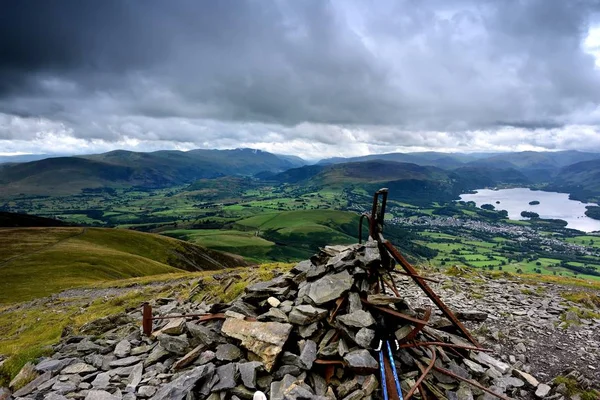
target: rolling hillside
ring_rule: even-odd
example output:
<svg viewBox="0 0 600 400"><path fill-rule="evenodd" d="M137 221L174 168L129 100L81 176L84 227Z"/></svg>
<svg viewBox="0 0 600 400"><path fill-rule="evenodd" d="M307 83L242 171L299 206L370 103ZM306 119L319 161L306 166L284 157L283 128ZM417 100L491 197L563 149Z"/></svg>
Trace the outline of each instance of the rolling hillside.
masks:
<svg viewBox="0 0 600 400"><path fill-rule="evenodd" d="M58 292L65 289L107 281L175 272L209 270L248 265L242 258L207 249L182 241L157 235L126 230L95 228L62 227L58 228L0 228L0 304L28 300Z"/></svg>
<svg viewBox="0 0 600 400"><path fill-rule="evenodd" d="M596 202L600 201L600 160L593 160L589 161L585 161L574 164L561 169L556 176L548 188L554 190L570 193L572 198L583 201L592 201Z"/></svg>
<svg viewBox="0 0 600 400"><path fill-rule="evenodd" d="M54 219L41 217L25 214L2 212L0 210L0 228L5 227L54 227L67 226L70 224Z"/></svg>
<svg viewBox="0 0 600 400"><path fill-rule="evenodd" d="M185 229L165 231L163 234L192 242L210 248L242 255L248 259L260 262L276 260L281 261L296 261L310 256L316 252L318 248L330 244L344 244L356 242L359 215L357 213L331 210L299 210L297 211L271 212L264 213L237 221L232 228L227 230L211 229Z"/></svg>
<svg viewBox="0 0 600 400"><path fill-rule="evenodd" d="M278 172L301 165L301 161L289 156L280 156L266 152L249 149L236 149L234 150L194 150L186 152L176 151L160 151L149 153L132 152L120 150L102 154L76 157L58 157L24 163L3 165L0 169L0 190L7 195L12 194L58 195L75 194L86 188L113 187L134 187L157 188L190 183L198 179L235 175L250 176L263 171Z"/></svg>

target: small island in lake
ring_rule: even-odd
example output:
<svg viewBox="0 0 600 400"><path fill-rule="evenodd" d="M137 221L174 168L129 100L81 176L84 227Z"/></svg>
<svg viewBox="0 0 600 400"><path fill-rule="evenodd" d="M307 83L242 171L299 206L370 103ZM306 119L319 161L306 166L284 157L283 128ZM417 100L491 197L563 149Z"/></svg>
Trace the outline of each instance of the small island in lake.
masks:
<svg viewBox="0 0 600 400"><path fill-rule="evenodd" d="M534 201L530 201L529 204L530 205L539 205L540 203L539 201L535 200Z"/></svg>
<svg viewBox="0 0 600 400"><path fill-rule="evenodd" d="M535 219L539 218L539 214L534 212L524 211L522 211L521 214L522 217L526 218Z"/></svg>

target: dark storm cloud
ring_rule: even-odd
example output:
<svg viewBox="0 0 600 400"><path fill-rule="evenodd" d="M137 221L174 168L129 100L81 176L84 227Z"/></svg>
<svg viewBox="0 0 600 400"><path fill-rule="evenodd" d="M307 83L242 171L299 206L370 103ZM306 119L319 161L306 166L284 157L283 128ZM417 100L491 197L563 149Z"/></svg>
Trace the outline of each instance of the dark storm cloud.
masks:
<svg viewBox="0 0 600 400"><path fill-rule="evenodd" d="M0 130L0 139L13 140L40 136L35 117L48 119L68 133L79 138L117 141L125 137L141 140L210 143L209 132L219 126L229 143L257 141L261 137L319 141L332 146L340 137L376 145L448 146L452 141L468 145L471 131L511 126L531 131L581 123L600 123L593 112L600 102L600 79L594 58L581 47L597 8L595 2L554 0L506 1L293 1L231 0L209 1L108 0L14 1L4 1L0 13L0 113L22 118ZM315 124L320 128L310 131L298 125ZM252 129L244 129L245 123L252 123ZM324 126L332 127L326 136Z"/></svg>

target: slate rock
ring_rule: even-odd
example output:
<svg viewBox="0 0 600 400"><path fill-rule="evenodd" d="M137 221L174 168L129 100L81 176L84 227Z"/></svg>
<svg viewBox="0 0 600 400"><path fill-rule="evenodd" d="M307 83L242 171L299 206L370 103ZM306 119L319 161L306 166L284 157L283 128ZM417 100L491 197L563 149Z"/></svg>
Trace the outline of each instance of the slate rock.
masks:
<svg viewBox="0 0 600 400"><path fill-rule="evenodd" d="M315 279L320 277L324 275L327 271L326 267L323 265L316 265L318 266L314 266L307 271L306 274L306 278L309 280Z"/></svg>
<svg viewBox="0 0 600 400"><path fill-rule="evenodd" d="M479 321L481 322L486 320L488 316L488 313L480 311L457 311L456 313L455 311L455 315L459 320L470 321Z"/></svg>
<svg viewBox="0 0 600 400"><path fill-rule="evenodd" d="M199 345L193 349L173 364L173 369L178 370L183 368L189 365L195 361L202 353L205 348L205 345Z"/></svg>
<svg viewBox="0 0 600 400"><path fill-rule="evenodd" d="M263 367L263 363L256 361L252 361L250 362L242 363L238 364L238 370L240 374L243 383L247 388L254 389L256 388L256 384L257 372L258 369Z"/></svg>
<svg viewBox="0 0 600 400"><path fill-rule="evenodd" d="M354 378L354 379L346 381L341 384L337 387L337 396L341 398L343 398L360 387L360 384L356 378Z"/></svg>
<svg viewBox="0 0 600 400"><path fill-rule="evenodd" d="M37 387L46 382L52 378L52 372L45 372L18 390L12 395L15 397L22 397L27 395L34 391Z"/></svg>
<svg viewBox="0 0 600 400"><path fill-rule="evenodd" d="M126 340L121 340L115 347L115 349L113 353L116 357L121 358L123 358L129 356L131 351L131 346L130 342Z"/></svg>
<svg viewBox="0 0 600 400"><path fill-rule="evenodd" d="M104 349L100 346L94 343L88 339L86 338L77 344L76 349L79 352L83 353L100 352Z"/></svg>
<svg viewBox="0 0 600 400"><path fill-rule="evenodd" d="M310 305L300 305L293 308L289 314L288 318L290 323L297 325L308 325L320 320L324 318L327 314L328 310L321 308L314 307Z"/></svg>
<svg viewBox="0 0 600 400"><path fill-rule="evenodd" d="M68 400L68 398L60 394L52 392L50 392L44 396L44 400ZM0 394L0 400L2 400L2 396Z"/></svg>
<svg viewBox="0 0 600 400"><path fill-rule="evenodd" d="M153 337L157 337L161 334L174 335L180 335L185 332L186 324L186 318L176 318L170 320L165 326L152 334Z"/></svg>
<svg viewBox="0 0 600 400"><path fill-rule="evenodd" d="M112 395L112 394L106 391L102 390L90 390L87 395L86 394L85 400L120 400L122 399L118 396Z"/></svg>
<svg viewBox="0 0 600 400"><path fill-rule="evenodd" d="M519 378L525 381L526 387L535 388L539 385L539 381L534 377L528 373L521 371L517 369L513 369L513 375L518 378Z"/></svg>
<svg viewBox="0 0 600 400"><path fill-rule="evenodd" d="M102 373L98 374L95 378L91 383L94 389L103 390L107 389L109 387L110 383L110 375L107 371Z"/></svg>
<svg viewBox="0 0 600 400"><path fill-rule="evenodd" d="M492 357L487 354L482 352L478 352L473 358L477 361L481 363L497 369L500 373L505 374L509 371L510 365L507 364Z"/></svg>
<svg viewBox="0 0 600 400"><path fill-rule="evenodd" d="M456 392L457 398L459 400L473 400L473 394L471 390L468 386L464 385L461 384L458 391Z"/></svg>
<svg viewBox="0 0 600 400"><path fill-rule="evenodd" d="M109 363L109 366L112 368L125 367L138 363L143 360L138 356L130 356L128 357L114 360Z"/></svg>
<svg viewBox="0 0 600 400"><path fill-rule="evenodd" d="M235 363L230 363L219 367L216 369L216 373L219 379L216 385L212 387L211 391L218 391L230 389L234 388L236 385L237 373L238 375L237 366Z"/></svg>
<svg viewBox="0 0 600 400"><path fill-rule="evenodd" d="M350 368L361 370L377 370L378 366L378 362L371 355L369 351L364 349L360 349L347 353L344 358Z"/></svg>
<svg viewBox="0 0 600 400"><path fill-rule="evenodd" d="M12 393L11 392L8 388L2 387L0 387L0 400L8 400L10 397Z"/></svg>
<svg viewBox="0 0 600 400"><path fill-rule="evenodd" d="M259 321L271 321L276 322L287 323L288 321L288 316L281 310L277 308L272 307L265 313L257 317L258 322Z"/></svg>
<svg viewBox="0 0 600 400"><path fill-rule="evenodd" d="M367 301L372 304L382 306L387 306L391 304L393 304L400 303L404 301L401 297L391 296L383 294L369 294L367 297Z"/></svg>
<svg viewBox="0 0 600 400"><path fill-rule="evenodd" d="M253 353L263 361L266 372L271 372L276 360L289 336L293 325L274 322L260 322L248 321L231 318L227 318L222 327L222 333L230 337L240 340L242 346Z"/></svg>
<svg viewBox="0 0 600 400"><path fill-rule="evenodd" d="M278 307L281 303L281 301L276 298L271 296L267 299L267 303L273 307Z"/></svg>
<svg viewBox="0 0 600 400"><path fill-rule="evenodd" d="M311 323L313 324L298 327L298 331L299 335L303 338L308 338L312 336L319 328L319 323L317 322Z"/></svg>
<svg viewBox="0 0 600 400"><path fill-rule="evenodd" d="M236 346L232 344L222 344L218 346L217 345L216 358L221 361L233 361L241 358L242 354L241 350Z"/></svg>
<svg viewBox="0 0 600 400"><path fill-rule="evenodd" d="M76 390L77 390L77 386L74 382L68 381L64 382L58 381L52 386L52 390L60 394L64 394L72 392Z"/></svg>
<svg viewBox="0 0 600 400"><path fill-rule="evenodd" d="M86 374L97 371L97 368L91 365L84 363L79 362L79 363L72 364L64 368L60 373L64 375L77 374Z"/></svg>
<svg viewBox="0 0 600 400"><path fill-rule="evenodd" d="M468 359L463 359L464 364L466 365L468 369L476 374L482 374L485 372L485 368L479 364L475 362Z"/></svg>
<svg viewBox="0 0 600 400"><path fill-rule="evenodd" d="M317 344L311 340L307 340L304 344L304 346L299 357L299 361L300 360L305 369L310 370L313 364L317 357Z"/></svg>
<svg viewBox="0 0 600 400"><path fill-rule="evenodd" d="M353 281L352 276L345 270L339 273L327 275L311 283L308 295L313 302L318 305L332 301L338 298L352 287Z"/></svg>
<svg viewBox="0 0 600 400"><path fill-rule="evenodd" d="M203 344L208 347L212 347L216 343L220 343L224 342L223 338L220 335L210 328L200 324L191 323L187 323L187 328L192 337L198 340Z"/></svg>
<svg viewBox="0 0 600 400"><path fill-rule="evenodd" d="M552 388L548 385L543 383L540 383L537 388L536 393L535 391L535 396L539 398L543 398L547 396L549 393L551 389Z"/></svg>
<svg viewBox="0 0 600 400"><path fill-rule="evenodd" d="M143 365L144 364L140 363L135 365L127 380L128 382L125 390L129 393L135 393L135 391L137 387L140 383L142 379L143 369Z"/></svg>
<svg viewBox="0 0 600 400"><path fill-rule="evenodd" d="M61 370L76 360L73 358L67 358L65 359L46 359L42 361L35 366L35 370L38 372L55 372Z"/></svg>
<svg viewBox="0 0 600 400"><path fill-rule="evenodd" d="M526 384L522 380L514 377L502 377L498 379L497 379L495 383L495 386L502 387L507 389L518 388L522 387Z"/></svg>
<svg viewBox="0 0 600 400"><path fill-rule="evenodd" d="M167 351L159 344L159 345L155 346L153 349L144 361L144 366L147 367L152 365L156 363L170 355L171 354Z"/></svg>
<svg viewBox="0 0 600 400"><path fill-rule="evenodd" d="M359 310L352 313L338 316L337 320L347 326L355 327L360 328L365 328L371 326L375 324L375 320L369 312L363 310Z"/></svg>
<svg viewBox="0 0 600 400"><path fill-rule="evenodd" d="M214 365L210 364L200 366L188 371L186 371L173 380L159 388L157 392L153 395L152 400L179 400L184 399L201 379L206 380L210 380L214 374L215 370Z"/></svg>
<svg viewBox="0 0 600 400"><path fill-rule="evenodd" d="M190 344L185 334L178 336L173 336L165 334L161 334L157 336L157 338L160 344L166 351L179 355L185 355L187 351L190 346Z"/></svg>
<svg viewBox="0 0 600 400"><path fill-rule="evenodd" d="M351 393L347 396L342 399L345 400L359 400L364 399L365 395L365 393L363 390L359 389Z"/></svg>
<svg viewBox="0 0 600 400"><path fill-rule="evenodd" d="M143 385L145 386L140 386L137 393L138 397L147 398L152 396L156 393L157 389L157 388L153 386Z"/></svg>

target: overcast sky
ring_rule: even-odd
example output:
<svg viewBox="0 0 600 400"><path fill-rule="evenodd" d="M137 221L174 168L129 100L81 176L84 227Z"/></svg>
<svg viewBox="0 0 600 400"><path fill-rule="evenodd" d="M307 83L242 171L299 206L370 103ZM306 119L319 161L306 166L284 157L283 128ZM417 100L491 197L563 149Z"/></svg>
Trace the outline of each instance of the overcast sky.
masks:
<svg viewBox="0 0 600 400"><path fill-rule="evenodd" d="M560 0L487 1L311 0L268 1L264 0L174 0L83 0L33 1L7 0L0 2L0 154L101 152L119 148L138 150L249 147L313 159L397 151L489 151L574 149L600 152L600 7L596 1Z"/></svg>

